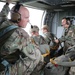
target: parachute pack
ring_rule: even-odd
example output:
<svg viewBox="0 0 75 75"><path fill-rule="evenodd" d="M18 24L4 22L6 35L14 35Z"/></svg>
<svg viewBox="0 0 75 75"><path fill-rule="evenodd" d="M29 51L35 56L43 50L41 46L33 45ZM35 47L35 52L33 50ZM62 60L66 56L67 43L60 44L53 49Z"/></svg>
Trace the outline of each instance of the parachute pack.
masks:
<svg viewBox="0 0 75 75"><path fill-rule="evenodd" d="M14 64L19 59L19 56L21 52L18 49L15 50L15 52L10 54L8 53L8 54L6 54L6 51L4 55L1 54L1 50L0 50L0 66L1 68L0 68L0 71L2 71L5 70L5 67L10 63L10 64ZM16 30L18 28L18 26L10 25L10 26L7 26L1 29L0 29L0 49L1 49L2 46L4 45L8 38L11 36L11 35L14 32L14 30ZM5 56L4 56L5 55ZM16 57L16 58L15 58Z"/></svg>

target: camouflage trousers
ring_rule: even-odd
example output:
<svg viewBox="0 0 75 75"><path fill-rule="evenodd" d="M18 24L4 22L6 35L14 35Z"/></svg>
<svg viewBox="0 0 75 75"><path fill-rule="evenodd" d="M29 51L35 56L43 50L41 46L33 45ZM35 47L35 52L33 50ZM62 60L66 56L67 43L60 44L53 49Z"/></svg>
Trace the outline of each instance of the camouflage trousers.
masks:
<svg viewBox="0 0 75 75"><path fill-rule="evenodd" d="M75 67L71 67L69 73L69 75L75 75Z"/></svg>
<svg viewBox="0 0 75 75"><path fill-rule="evenodd" d="M36 66L35 61L29 61L31 60L27 61L24 61L26 60L22 61L21 60L17 62L13 65L10 65L8 71L9 71L9 75L30 75L32 71L33 71ZM6 71L4 71L0 73L0 75L6 75Z"/></svg>
<svg viewBox="0 0 75 75"><path fill-rule="evenodd" d="M10 65L7 71L9 71L9 74L6 74L6 71L2 71L0 74L1 75L30 75L34 69L38 64L38 62L39 64L41 59L39 58L41 58L41 54L38 49L36 56L37 56L35 60L33 60L27 57L23 59L19 59L14 65Z"/></svg>
<svg viewBox="0 0 75 75"><path fill-rule="evenodd" d="M75 66L74 66L70 68L69 75L75 75ZM74 61L75 63L75 60Z"/></svg>

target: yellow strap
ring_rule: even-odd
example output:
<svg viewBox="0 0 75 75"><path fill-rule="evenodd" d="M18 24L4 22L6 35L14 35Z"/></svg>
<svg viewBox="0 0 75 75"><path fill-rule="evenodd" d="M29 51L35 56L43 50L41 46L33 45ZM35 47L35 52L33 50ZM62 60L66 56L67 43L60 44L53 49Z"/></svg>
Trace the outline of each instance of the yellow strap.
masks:
<svg viewBox="0 0 75 75"><path fill-rule="evenodd" d="M45 57L49 54L45 53L47 54L42 54L43 57Z"/></svg>
<svg viewBox="0 0 75 75"><path fill-rule="evenodd" d="M45 54L42 54L43 57L45 57L50 54L50 51L48 50L47 49Z"/></svg>
<svg viewBox="0 0 75 75"><path fill-rule="evenodd" d="M52 59L50 59L50 61L52 64L56 64L56 62Z"/></svg>
<svg viewBox="0 0 75 75"><path fill-rule="evenodd" d="M70 63L72 61L70 57L69 59Z"/></svg>

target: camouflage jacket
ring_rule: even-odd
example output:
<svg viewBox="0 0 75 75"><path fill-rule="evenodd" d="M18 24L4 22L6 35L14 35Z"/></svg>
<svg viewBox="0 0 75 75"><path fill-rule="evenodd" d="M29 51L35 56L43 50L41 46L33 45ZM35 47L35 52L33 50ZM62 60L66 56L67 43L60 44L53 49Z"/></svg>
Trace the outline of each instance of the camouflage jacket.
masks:
<svg viewBox="0 0 75 75"><path fill-rule="evenodd" d="M46 41L43 36L39 35L40 36L31 36L30 38L33 43L33 40L36 45L46 44Z"/></svg>
<svg viewBox="0 0 75 75"><path fill-rule="evenodd" d="M46 32L45 34L44 32L44 37L47 43L51 46L55 45L54 39L58 39L57 38L54 34L50 32Z"/></svg>
<svg viewBox="0 0 75 75"><path fill-rule="evenodd" d="M26 50L27 47L28 47L29 45L32 44L32 47L31 47L34 52L34 50L33 49L35 49L33 44L29 41L29 35L27 34L27 32L25 32L25 30L24 30L21 27L19 27L13 33L10 37L6 42L1 49L3 51L3 50L7 50L9 53L14 52L15 49L18 49L24 51L25 53L28 53L29 52L30 53L31 52L31 49L28 49ZM0 29L6 26L9 26L9 25L15 25L15 24L9 21L6 21L1 25ZM35 58L35 56L33 57L32 56L29 56L30 58L32 58L32 59ZM28 55L26 54L28 56ZM16 25L17 25L17 24Z"/></svg>
<svg viewBox="0 0 75 75"><path fill-rule="evenodd" d="M23 75L22 74L25 75L24 74L24 71L25 73L27 68L27 71L30 71L28 73L30 74L36 66L41 60L42 59L44 58L42 57L40 52L29 40L29 36L25 30L24 30L20 27L18 27L11 35L7 40L3 46L2 46L0 51L2 52L0 53L4 53L5 51L9 52L7 53L10 54L14 52L15 52L16 49L18 49L23 52L26 57L22 60L24 61L22 61L20 60L17 64L18 64L18 67L17 69L21 69L19 67L21 67L22 72L19 73L22 73L19 75ZM15 24L9 21L5 21L4 24L3 22L0 28L0 29L6 26L13 25L18 25L16 24ZM23 62L21 66L20 63L22 63L20 62ZM22 68L25 68L25 69L22 70ZM18 71L14 70L15 71L17 72ZM16 72L12 72L14 73ZM18 75L18 73L16 74ZM24 63L24 66L23 64Z"/></svg>
<svg viewBox="0 0 75 75"><path fill-rule="evenodd" d="M51 39L50 34L50 32L46 32L45 34L44 32L44 37L48 44L49 42L50 44Z"/></svg>
<svg viewBox="0 0 75 75"><path fill-rule="evenodd" d="M41 54L46 54L48 50L49 53L50 51L49 46L43 36L39 35L40 36L31 36L30 39L35 46L41 51Z"/></svg>
<svg viewBox="0 0 75 75"><path fill-rule="evenodd" d="M71 25L67 30L66 28L64 34L60 39L59 37L60 42L64 42L64 50L66 50L70 47L75 45L75 26L73 25Z"/></svg>

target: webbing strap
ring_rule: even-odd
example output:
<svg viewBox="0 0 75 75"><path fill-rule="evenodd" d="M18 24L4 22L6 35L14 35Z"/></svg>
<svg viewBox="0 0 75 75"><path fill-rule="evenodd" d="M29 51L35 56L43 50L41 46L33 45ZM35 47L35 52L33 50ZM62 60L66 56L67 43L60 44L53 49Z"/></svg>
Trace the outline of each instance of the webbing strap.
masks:
<svg viewBox="0 0 75 75"><path fill-rule="evenodd" d="M0 37L4 35L6 33L13 29L18 28L18 26L10 25L12 26L9 26L0 32Z"/></svg>
<svg viewBox="0 0 75 75"><path fill-rule="evenodd" d="M6 60L3 60L1 63L5 66L6 66L10 63Z"/></svg>

